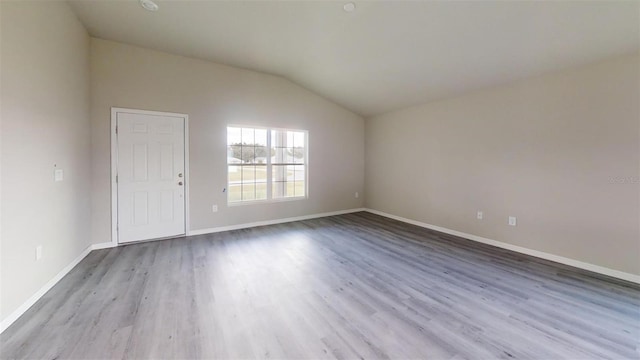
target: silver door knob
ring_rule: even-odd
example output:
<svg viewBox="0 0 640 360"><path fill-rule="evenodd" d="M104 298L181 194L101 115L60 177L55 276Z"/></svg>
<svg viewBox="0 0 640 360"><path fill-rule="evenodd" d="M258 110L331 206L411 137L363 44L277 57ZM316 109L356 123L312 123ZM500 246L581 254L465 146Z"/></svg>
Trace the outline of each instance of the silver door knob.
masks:
<svg viewBox="0 0 640 360"><path fill-rule="evenodd" d="M177 183L179 184L177 185L182 186L183 184L183 182L181 181Z"/></svg>

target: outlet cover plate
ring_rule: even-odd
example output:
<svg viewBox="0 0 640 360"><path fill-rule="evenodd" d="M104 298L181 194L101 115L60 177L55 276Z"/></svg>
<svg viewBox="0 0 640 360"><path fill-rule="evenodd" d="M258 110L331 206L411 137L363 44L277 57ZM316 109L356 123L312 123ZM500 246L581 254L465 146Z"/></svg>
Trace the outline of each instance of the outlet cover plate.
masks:
<svg viewBox="0 0 640 360"><path fill-rule="evenodd" d="M63 181L64 177L64 174L62 169L55 169L54 174L54 178L55 182L58 182Z"/></svg>

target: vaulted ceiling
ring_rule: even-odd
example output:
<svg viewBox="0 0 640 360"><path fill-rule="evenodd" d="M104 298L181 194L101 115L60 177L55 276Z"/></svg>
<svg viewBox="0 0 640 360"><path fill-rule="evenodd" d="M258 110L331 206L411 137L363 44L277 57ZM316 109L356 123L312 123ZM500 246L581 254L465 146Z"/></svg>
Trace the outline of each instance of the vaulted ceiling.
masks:
<svg viewBox="0 0 640 360"><path fill-rule="evenodd" d="M467 1L355 1L356 9L352 13L343 10L344 1L182 1L156 1L160 9L156 12L145 11L137 1L70 1L72 7L92 36L283 76L357 113L367 116L476 89L636 51L640 48L640 1Z"/></svg>

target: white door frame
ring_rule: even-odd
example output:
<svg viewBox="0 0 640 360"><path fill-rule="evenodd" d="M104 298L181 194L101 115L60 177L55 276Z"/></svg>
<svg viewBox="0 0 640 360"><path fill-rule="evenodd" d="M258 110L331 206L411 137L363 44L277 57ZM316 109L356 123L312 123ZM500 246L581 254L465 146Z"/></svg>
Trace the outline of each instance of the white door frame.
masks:
<svg viewBox="0 0 640 360"><path fill-rule="evenodd" d="M185 186L185 236L189 236L189 217L189 182L190 178L189 173L189 119L187 114L153 111L114 107L113 107L111 109L111 229L111 238L113 246L118 246L118 186L116 180L118 165L117 140L116 128L117 122L117 113L123 113L149 115L178 117L184 119L184 170L185 176L184 180Z"/></svg>

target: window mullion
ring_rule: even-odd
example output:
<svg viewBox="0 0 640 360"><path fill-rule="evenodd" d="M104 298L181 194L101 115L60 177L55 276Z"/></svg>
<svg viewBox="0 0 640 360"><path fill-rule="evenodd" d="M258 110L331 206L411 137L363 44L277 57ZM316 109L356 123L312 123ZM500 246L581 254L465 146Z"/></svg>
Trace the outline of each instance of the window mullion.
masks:
<svg viewBox="0 0 640 360"><path fill-rule="evenodd" d="M241 201L244 201L244 174L245 170L244 167L245 163L241 163L240 170L241 171L240 176L240 197ZM243 157L244 152L244 148L241 141L240 150L241 161L244 161L244 155Z"/></svg>
<svg viewBox="0 0 640 360"><path fill-rule="evenodd" d="M271 152L271 129L267 129L267 175L266 173L267 179L267 199L270 200L272 199L272 170L271 157L272 159Z"/></svg>

